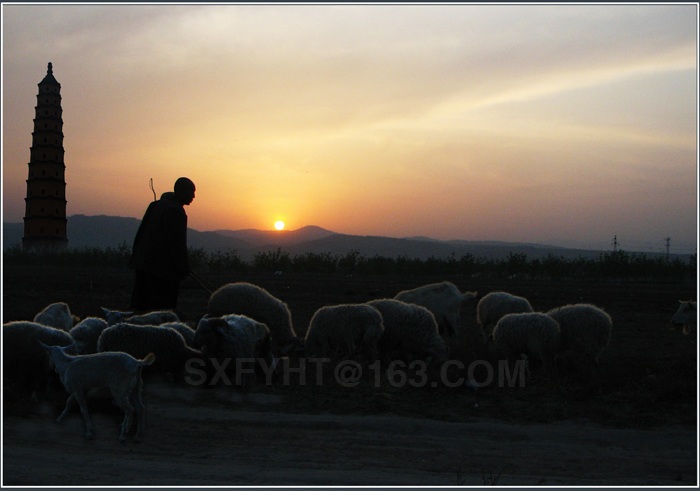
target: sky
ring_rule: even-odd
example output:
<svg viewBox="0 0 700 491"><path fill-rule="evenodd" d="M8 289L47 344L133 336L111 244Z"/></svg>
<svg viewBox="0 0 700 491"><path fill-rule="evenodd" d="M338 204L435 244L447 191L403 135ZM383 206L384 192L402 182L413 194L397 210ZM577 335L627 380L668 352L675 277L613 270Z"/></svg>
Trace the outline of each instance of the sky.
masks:
<svg viewBox="0 0 700 491"><path fill-rule="evenodd" d="M189 227L201 231L251 228L269 230L281 219L289 230L314 225L345 234L527 242L609 250L615 235L622 250L663 251L670 236L671 252L688 253L697 249L698 121L698 3L622 4L184 4L40 4L2 3L2 221L22 222L37 91L50 63L61 87L66 174L67 214L141 217L152 197L150 178L158 194L170 190L177 177L188 176L197 186L196 199L187 209Z"/></svg>

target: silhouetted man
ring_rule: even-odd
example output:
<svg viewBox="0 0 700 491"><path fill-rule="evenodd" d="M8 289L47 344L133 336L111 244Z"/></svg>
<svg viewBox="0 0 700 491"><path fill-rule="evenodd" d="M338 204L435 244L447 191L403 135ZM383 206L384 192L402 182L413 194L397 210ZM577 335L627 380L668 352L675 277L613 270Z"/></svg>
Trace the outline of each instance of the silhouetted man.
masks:
<svg viewBox="0 0 700 491"><path fill-rule="evenodd" d="M159 200L152 202L147 208L134 240L129 266L135 270L135 279L130 308L136 311L149 311L163 309L177 309L180 282L189 275L189 265L187 253L187 216L183 207L192 203L195 196L195 185L189 178L181 177L175 183L173 192L164 193Z"/></svg>

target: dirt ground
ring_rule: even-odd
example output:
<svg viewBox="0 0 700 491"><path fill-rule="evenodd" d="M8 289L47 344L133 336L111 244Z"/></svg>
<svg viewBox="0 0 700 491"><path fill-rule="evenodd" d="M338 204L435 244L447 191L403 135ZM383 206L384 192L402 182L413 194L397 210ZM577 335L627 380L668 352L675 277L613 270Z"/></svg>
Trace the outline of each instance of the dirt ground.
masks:
<svg viewBox="0 0 700 491"><path fill-rule="evenodd" d="M696 486L698 482L697 423L697 347L693 341L666 327L679 298L695 298L695 284L537 282L492 279L448 278L464 290L504 290L527 296L537 311L572 302L591 302L606 308L615 322L613 337L604 355L594 384L556 383L533 376L524 387L500 387L495 381L477 390L426 383L413 387L409 371L401 384L371 372L355 384L339 384L332 370L311 373L300 384L300 375L268 385L261 381L246 393L228 386L177 385L157 375L146 377L144 396L149 424L142 442L117 442L120 413L109 404L97 401L91 407L96 429L94 440L84 440L84 425L77 409L60 425L54 421L66 397L43 395L38 403L3 399L3 486L484 486L488 485L551 486ZM99 315L99 306L125 307L131 282L128 272L71 272L69 282L64 271L50 273L15 270L10 264L3 273L3 321L26 319L52 301L67 301L77 316ZM302 335L314 310L324 305L365 301L394 295L399 290L431 282L437 278L362 278L254 275L243 277L208 274L213 283L248 280L266 288L289 304L298 333ZM208 294L194 283L186 282L181 293L183 316L194 319L203 312ZM476 332L468 331L451 355L466 367L480 358Z"/></svg>

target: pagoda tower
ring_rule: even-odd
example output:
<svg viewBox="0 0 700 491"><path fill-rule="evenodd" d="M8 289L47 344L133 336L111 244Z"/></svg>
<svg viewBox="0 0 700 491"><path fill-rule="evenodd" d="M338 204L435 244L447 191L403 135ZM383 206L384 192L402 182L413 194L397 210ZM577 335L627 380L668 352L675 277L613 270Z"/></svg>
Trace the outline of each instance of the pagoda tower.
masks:
<svg viewBox="0 0 700 491"><path fill-rule="evenodd" d="M24 234L22 241L23 249L61 249L67 247L67 226L65 188L65 173L60 85L53 75L52 63L48 63L47 74L39 84L30 152L30 161L28 165L27 194L25 199Z"/></svg>

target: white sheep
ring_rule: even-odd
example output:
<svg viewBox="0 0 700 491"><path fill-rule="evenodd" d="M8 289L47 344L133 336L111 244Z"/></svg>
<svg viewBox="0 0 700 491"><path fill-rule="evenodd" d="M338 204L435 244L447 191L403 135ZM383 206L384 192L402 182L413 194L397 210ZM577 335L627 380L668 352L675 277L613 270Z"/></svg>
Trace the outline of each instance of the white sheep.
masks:
<svg viewBox="0 0 700 491"><path fill-rule="evenodd" d="M226 373L234 375L234 380L240 383L244 388L250 384L249 369L268 371L274 370L277 363L272 351L270 331L267 325L243 315L230 314L222 317L203 317L199 322L192 342L194 346L200 349L207 358L214 357L218 362L220 367L226 367ZM237 378L237 368L241 368ZM265 363L264 368L259 363Z"/></svg>
<svg viewBox="0 0 700 491"><path fill-rule="evenodd" d="M29 321L14 321L3 324L2 338L3 387L8 389L15 390L19 393L31 393L35 399L38 392L46 388L50 381L52 372L46 352L40 347L39 342L51 345L67 346L72 345L74 341L70 334L60 329Z"/></svg>
<svg viewBox="0 0 700 491"><path fill-rule="evenodd" d="M142 358L151 352L155 353L157 361L153 366L153 370L171 374L175 382L183 381L188 361L194 359L202 359L202 353L188 346L181 334L173 329L160 326L146 326L121 323L109 327L103 331L98 340L97 352L109 352L121 351L129 354L136 358Z"/></svg>
<svg viewBox="0 0 700 491"><path fill-rule="evenodd" d="M498 291L489 293L480 299L477 305L477 320L482 330L484 337L488 338L499 320L506 314L515 313L526 313L533 312L533 308L527 299L507 292Z"/></svg>
<svg viewBox="0 0 700 491"><path fill-rule="evenodd" d="M445 340L440 336L434 315L426 308L418 305L406 303L395 299L377 299L366 303L375 308L382 314L384 329L379 345L383 361L401 360L408 363L415 360L421 360L433 363L438 367L448 360L448 350Z"/></svg>
<svg viewBox="0 0 700 491"><path fill-rule="evenodd" d="M135 314L131 311L122 311L112 310L101 307L105 318L110 326L119 323L124 322L137 325L158 325L166 323L179 322L180 320L177 314L170 310L161 310L148 312L140 314Z"/></svg>
<svg viewBox="0 0 700 491"><path fill-rule="evenodd" d="M376 360L379 355L379 343L384 331L383 319L378 309L366 304L342 304L322 307L317 310L312 317L305 337L304 346L305 354L310 357L340 359L363 359Z"/></svg>
<svg viewBox="0 0 700 491"><path fill-rule="evenodd" d="M148 312L143 314L137 315L130 311L124 311L112 310L101 307L107 324L110 326L120 323L126 323L136 325L148 325L169 327L174 329L183 335L188 345L192 347L191 341L194 334L194 329L185 323L180 321L179 316L174 312L170 310L163 310Z"/></svg>
<svg viewBox="0 0 700 491"><path fill-rule="evenodd" d="M685 301L679 300L679 305L678 309L670 321L672 327L685 335L696 335L697 329L697 314L696 301L691 300L689 301Z"/></svg>
<svg viewBox="0 0 700 491"><path fill-rule="evenodd" d="M432 312L438 324L439 331L442 336L454 337L460 332L460 313L465 303L476 297L476 292L468 292L462 293L453 283L445 281L426 285L412 289L402 291L395 295L394 299L413 304L423 306Z"/></svg>
<svg viewBox="0 0 700 491"><path fill-rule="evenodd" d="M571 304L552 309L547 313L560 324L561 332L561 346L560 351L565 361L570 366L581 373L590 377L593 369L599 362L600 356L609 342L613 325L611 317L602 309L592 304Z"/></svg>
<svg viewBox="0 0 700 491"><path fill-rule="evenodd" d="M98 317L87 317L74 326L69 332L70 336L75 340L76 346L76 350L78 354L89 354L97 352L97 344L100 334L108 327L108 323L105 319Z"/></svg>
<svg viewBox="0 0 700 491"><path fill-rule="evenodd" d="M109 389L114 401L125 413L118 440L125 441L134 413L137 418L137 428L135 440L139 441L145 428L145 407L142 400L142 391L143 383L141 375L142 367L150 365L155 362L155 355L151 352L143 359L137 359L125 353L100 353L74 356L67 354L64 347L47 345L43 343L39 343L48 354L52 365L58 374L64 387L69 394L64 410L57 418L57 422L63 421L74 403L78 402L86 428L86 439L92 439L94 430L87 404L87 398L90 393L102 389Z"/></svg>
<svg viewBox="0 0 700 491"><path fill-rule="evenodd" d="M519 356L525 355L528 361L536 359L550 376L555 374L555 362L561 343L561 331L558 323L547 314L534 312L514 313L503 315L496 324L489 339L492 343L495 354L501 359L505 358L513 369L515 362Z"/></svg>
<svg viewBox="0 0 700 491"><path fill-rule="evenodd" d="M48 305L41 311L35 315L33 321L37 323L63 330L67 332L80 320L78 317L72 314L67 303L63 302L56 302Z"/></svg>
<svg viewBox="0 0 700 491"><path fill-rule="evenodd" d="M214 291L209 300L207 311L210 316L219 317L231 314L244 315L267 325L270 331L273 349L276 356L282 356L290 354L300 349L301 343L293 328L291 312L286 304L263 288L253 284L244 282L238 282L225 285Z"/></svg>

